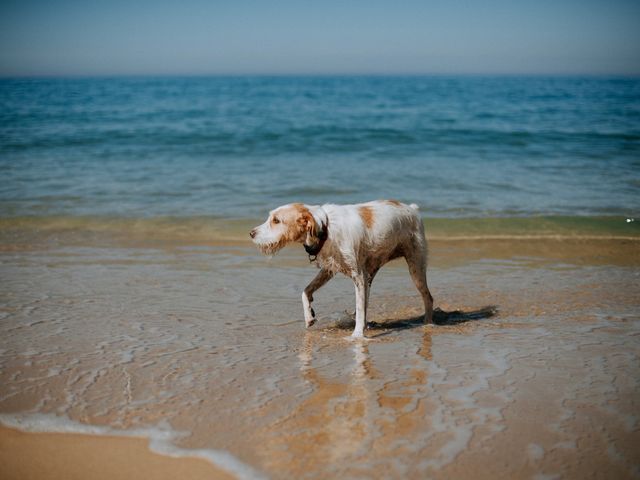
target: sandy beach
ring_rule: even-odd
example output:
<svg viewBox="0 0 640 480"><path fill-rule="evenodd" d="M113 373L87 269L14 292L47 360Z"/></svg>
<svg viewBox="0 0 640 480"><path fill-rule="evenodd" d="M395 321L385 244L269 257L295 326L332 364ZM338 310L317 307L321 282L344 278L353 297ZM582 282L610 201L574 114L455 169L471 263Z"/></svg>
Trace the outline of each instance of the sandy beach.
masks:
<svg viewBox="0 0 640 480"><path fill-rule="evenodd" d="M7 480L38 480L43 479L56 480L91 479L102 480L145 478L163 479L187 478L197 480L222 479L233 479L233 476L215 468L211 463L201 459L177 459L152 453L148 450L147 440L122 437L51 433L26 433L2 427L0 431L0 460L3 478Z"/></svg>
<svg viewBox="0 0 640 480"><path fill-rule="evenodd" d="M247 242L229 239L194 245L172 239L129 242L87 235L9 233L5 230L0 266L3 284L0 353L0 421L7 426L38 433L22 433L3 427L0 434L2 478L82 478L101 470L107 478L175 477L206 478L382 478L636 478L640 477L638 381L640 374L638 287L640 283L640 244L636 238L549 237L435 238L431 243L430 283L437 309L435 327L420 324L421 303L402 262L395 261L382 271L373 287L370 326L363 341L351 341L353 291L349 280L337 278L316 294L317 326L305 330L298 294L315 273L300 249L288 248L271 260L259 255ZM165 457L149 451L146 444L163 437ZM107 435L114 431L144 431L147 439ZM200 458L170 458L191 453ZM44 476L50 467L60 477Z"/></svg>

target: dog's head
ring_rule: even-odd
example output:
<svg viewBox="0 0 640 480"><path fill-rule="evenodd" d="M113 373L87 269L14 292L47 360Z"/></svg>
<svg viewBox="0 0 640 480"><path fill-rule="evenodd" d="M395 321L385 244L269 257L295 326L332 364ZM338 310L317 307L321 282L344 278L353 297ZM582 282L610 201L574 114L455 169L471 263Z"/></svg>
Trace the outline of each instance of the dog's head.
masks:
<svg viewBox="0 0 640 480"><path fill-rule="evenodd" d="M271 211L266 221L249 232L253 241L264 254L273 255L287 244L292 242L303 243L307 251L316 249L326 234L323 219L315 217L310 208L300 203L281 206Z"/></svg>

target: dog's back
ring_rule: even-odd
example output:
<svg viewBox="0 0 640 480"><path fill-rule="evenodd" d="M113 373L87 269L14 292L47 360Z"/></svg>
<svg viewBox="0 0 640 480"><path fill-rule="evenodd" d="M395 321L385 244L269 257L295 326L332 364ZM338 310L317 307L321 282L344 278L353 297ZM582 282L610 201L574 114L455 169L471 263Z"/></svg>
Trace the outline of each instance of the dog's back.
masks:
<svg viewBox="0 0 640 480"><path fill-rule="evenodd" d="M375 250L393 250L405 244L418 242L421 246L424 242L423 227L417 205L413 204L409 205L393 200L377 200L365 203L350 205L341 205L327 204L322 206L328 216L334 241L341 245L352 245L357 250L365 249L370 251Z"/></svg>

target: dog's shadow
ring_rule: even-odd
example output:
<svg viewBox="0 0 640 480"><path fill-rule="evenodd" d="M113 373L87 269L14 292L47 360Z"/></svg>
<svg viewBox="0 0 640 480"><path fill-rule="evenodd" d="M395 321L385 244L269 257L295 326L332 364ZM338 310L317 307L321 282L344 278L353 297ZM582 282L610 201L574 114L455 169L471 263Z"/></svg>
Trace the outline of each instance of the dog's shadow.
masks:
<svg viewBox="0 0 640 480"><path fill-rule="evenodd" d="M478 309L466 311L462 310L458 310L446 311L439 308L434 309L433 316L433 321L435 325L444 326L451 326L463 324L469 322L491 318L496 316L498 312L498 307L494 305L490 305ZM403 319L396 319L379 322L372 321L367 323L367 328L373 330L399 330L416 328L424 325L424 315ZM343 329L353 329L355 325L355 315L345 312L346 316L337 321L333 327Z"/></svg>

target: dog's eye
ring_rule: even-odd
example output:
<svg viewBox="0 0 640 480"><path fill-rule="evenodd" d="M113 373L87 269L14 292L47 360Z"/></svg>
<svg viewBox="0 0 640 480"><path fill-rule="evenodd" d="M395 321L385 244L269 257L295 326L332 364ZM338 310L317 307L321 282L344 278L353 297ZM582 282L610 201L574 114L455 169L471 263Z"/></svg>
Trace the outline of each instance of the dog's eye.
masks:
<svg viewBox="0 0 640 480"><path fill-rule="evenodd" d="M280 222L280 220L276 217L274 217L272 221L273 221L274 224L279 224Z"/></svg>

